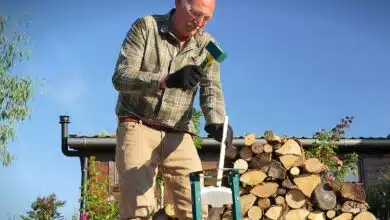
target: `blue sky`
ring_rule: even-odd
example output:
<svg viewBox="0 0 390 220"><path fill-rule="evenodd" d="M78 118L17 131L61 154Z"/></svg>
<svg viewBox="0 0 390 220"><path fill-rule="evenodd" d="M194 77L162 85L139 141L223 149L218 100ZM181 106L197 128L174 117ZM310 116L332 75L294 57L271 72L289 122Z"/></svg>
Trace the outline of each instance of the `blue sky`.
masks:
<svg viewBox="0 0 390 220"><path fill-rule="evenodd" d="M390 132L389 76L390 62L390 2L385 0L371 1L248 1L244 4L237 1L217 1L215 16L207 28L230 55L222 65L222 81L225 94L228 113L236 135L243 135L248 132L254 132L261 136L266 129L271 129L280 134L299 136L311 135L320 128L330 128L346 115L356 115L348 136L387 136ZM166 13L174 4L174 0L144 1L58 1L42 1L0 0L0 13L18 19L24 16L31 21L30 38L33 47L30 61L16 68L15 72L46 79L46 85L38 88L32 104L33 110L32 118L18 128L18 141L10 145L10 151L17 157L10 168L0 168L0 174L3 178L0 182L0 219L24 213L36 197L55 192L61 200L67 200L67 205L62 211L69 220L78 206L80 180L79 159L65 157L60 151L60 133L59 116L65 114L71 116L70 132L85 135L92 135L104 130L115 132L115 112L116 92L110 82L121 43L129 27L136 17L152 13Z"/></svg>

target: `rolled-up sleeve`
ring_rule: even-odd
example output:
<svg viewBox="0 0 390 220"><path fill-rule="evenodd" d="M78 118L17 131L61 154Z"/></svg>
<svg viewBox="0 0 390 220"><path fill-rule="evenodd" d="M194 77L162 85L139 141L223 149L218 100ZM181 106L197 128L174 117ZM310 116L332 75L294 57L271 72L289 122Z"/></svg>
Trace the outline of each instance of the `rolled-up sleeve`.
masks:
<svg viewBox="0 0 390 220"><path fill-rule="evenodd" d="M114 73L112 77L112 82L114 87L117 91L124 92L137 91L137 92L149 90L155 90L159 89L161 79L163 78L163 74L157 73L148 72L140 71L141 64L143 60L145 52L145 45L147 41L148 33L148 29L144 18L138 18L132 25L130 29L127 33L123 42L121 46L119 56L116 64Z"/></svg>

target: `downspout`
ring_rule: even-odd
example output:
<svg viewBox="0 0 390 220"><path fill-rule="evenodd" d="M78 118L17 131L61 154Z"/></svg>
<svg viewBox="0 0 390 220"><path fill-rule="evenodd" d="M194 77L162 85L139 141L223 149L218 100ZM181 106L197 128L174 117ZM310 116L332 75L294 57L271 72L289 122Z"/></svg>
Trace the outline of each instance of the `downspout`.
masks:
<svg viewBox="0 0 390 220"><path fill-rule="evenodd" d="M88 175L88 157L84 156L86 157L78 157L80 158L81 172L81 192L82 198L80 202L80 211L84 211L85 209L86 197L85 197L87 190L87 186L86 188L85 182L87 181Z"/></svg>
<svg viewBox="0 0 390 220"><path fill-rule="evenodd" d="M68 124L70 123L69 116L62 115L60 116L61 132L61 149L63 154L68 157L79 157L80 161L81 173L81 187L80 191L83 196L82 200L80 202L80 210L78 211L84 210L85 208L85 202L86 198L84 196L86 193L86 188L85 183L87 179L88 175L88 158L86 154L76 151L70 151L68 147L68 137L69 139ZM80 211L79 213L81 215Z"/></svg>

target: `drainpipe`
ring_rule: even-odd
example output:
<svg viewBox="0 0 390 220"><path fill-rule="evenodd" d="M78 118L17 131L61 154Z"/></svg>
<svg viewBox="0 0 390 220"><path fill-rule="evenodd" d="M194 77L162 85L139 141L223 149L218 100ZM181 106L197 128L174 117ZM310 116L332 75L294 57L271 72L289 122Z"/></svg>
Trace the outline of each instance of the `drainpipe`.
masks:
<svg viewBox="0 0 390 220"><path fill-rule="evenodd" d="M85 183L87 179L88 175L88 158L86 154L76 151L70 151L68 147L68 137L69 139L68 124L70 123L69 116L62 115L60 116L61 132L61 149L63 154L68 157L79 157L80 161L81 173L81 195L85 196L86 188ZM85 199L83 196L83 198L80 202L80 210L84 210L85 206Z"/></svg>
<svg viewBox="0 0 390 220"><path fill-rule="evenodd" d="M61 125L61 148L62 152L65 156L72 157L79 157L83 155L80 152L76 151L70 151L68 147L68 140L69 136L68 129L68 124L70 123L69 118L69 116L62 115L61 117L60 115L60 122L59 122Z"/></svg>
<svg viewBox="0 0 390 220"><path fill-rule="evenodd" d="M86 188L85 182L87 181L88 173L88 157L78 157L80 158L81 172L81 195L83 196L80 202L80 211L85 209L85 205L86 201L85 195L87 191L87 186Z"/></svg>

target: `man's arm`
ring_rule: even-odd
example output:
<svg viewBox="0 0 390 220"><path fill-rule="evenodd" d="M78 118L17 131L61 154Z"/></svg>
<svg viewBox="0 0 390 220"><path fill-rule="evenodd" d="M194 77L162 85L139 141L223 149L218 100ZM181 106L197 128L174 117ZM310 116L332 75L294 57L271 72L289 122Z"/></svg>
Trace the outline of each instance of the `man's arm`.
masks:
<svg viewBox="0 0 390 220"><path fill-rule="evenodd" d="M146 22L144 18L138 18L132 25L131 29L127 33L120 50L119 56L117 61L114 73L112 77L112 82L115 89L121 92L137 91L152 90L156 90L163 86L164 82L165 74L146 72L140 71L140 67L143 59L145 47L145 42L147 41L148 33Z"/></svg>
<svg viewBox="0 0 390 220"><path fill-rule="evenodd" d="M213 61L211 65L205 69L205 73L202 77L200 83L200 103L206 122L206 126L210 124L224 124L225 108L225 104L224 97L221 85L220 74L220 65L217 61Z"/></svg>

